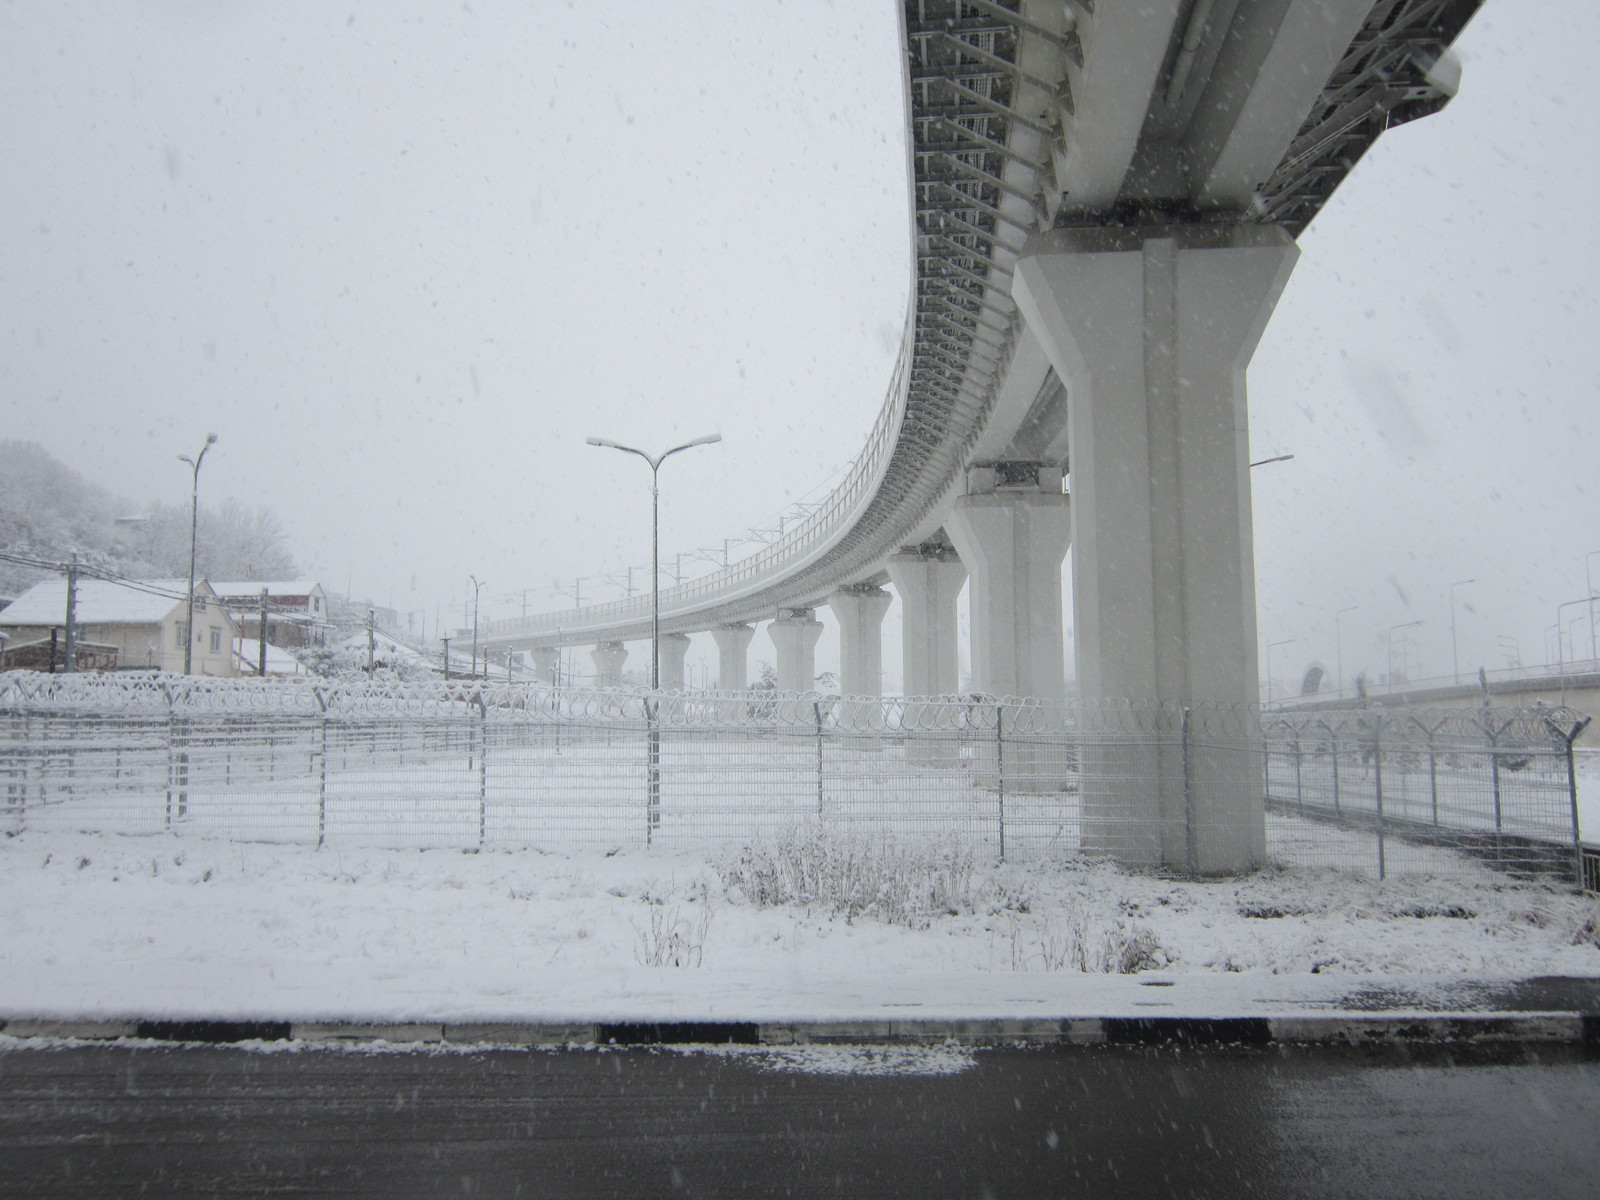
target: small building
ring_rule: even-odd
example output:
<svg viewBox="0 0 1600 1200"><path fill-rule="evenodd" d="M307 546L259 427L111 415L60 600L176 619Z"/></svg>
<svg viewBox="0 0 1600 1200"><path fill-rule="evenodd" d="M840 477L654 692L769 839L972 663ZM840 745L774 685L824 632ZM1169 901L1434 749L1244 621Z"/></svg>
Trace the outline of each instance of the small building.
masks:
<svg viewBox="0 0 1600 1200"><path fill-rule="evenodd" d="M76 620L79 642L95 649L99 662L107 651L115 651L115 667L181 672L184 667L184 642L187 611L187 580L114 581L81 578L77 585ZM56 579L37 583L0 612L0 630L6 632L7 658L28 646L49 646L53 631L64 655L67 580ZM235 675L234 648L238 628L207 582L197 580L195 589L192 673L228 677Z"/></svg>
<svg viewBox="0 0 1600 1200"><path fill-rule="evenodd" d="M227 581L214 584L214 590L235 621L245 642L254 643L260 640L262 590L267 596L266 639L271 646L293 649L326 644L332 627L326 593L316 581Z"/></svg>

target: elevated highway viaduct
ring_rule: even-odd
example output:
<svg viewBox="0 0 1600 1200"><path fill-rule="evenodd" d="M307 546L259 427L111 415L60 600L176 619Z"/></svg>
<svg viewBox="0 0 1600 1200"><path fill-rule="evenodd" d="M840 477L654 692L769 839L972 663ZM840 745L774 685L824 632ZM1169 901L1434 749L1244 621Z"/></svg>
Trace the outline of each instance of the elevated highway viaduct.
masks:
<svg viewBox="0 0 1600 1200"><path fill-rule="evenodd" d="M1077 693L1084 700L1148 700L1171 706L1251 704L1257 696L1257 661L1245 370L1298 255L1295 240L1383 130L1440 109L1454 91L1457 73L1449 48L1481 0L903 0L902 20L914 272L903 345L881 414L848 476L805 521L757 555L661 593L662 686L680 686L689 633L712 632L724 686L744 686L755 623L767 620L783 689L810 688L823 603L839 620L843 693L870 696L879 690L880 625L893 586L902 602L906 695L944 695L957 691L956 595L970 577L972 689L986 694L1059 698L1066 692L1060 567L1071 544ZM489 624L489 646L530 651L541 670L553 669L558 646L591 645L601 683L617 681L625 641L651 637L649 596ZM1259 854L1260 787L1229 767L1189 780L1191 811L1245 832L1204 851L1204 869L1232 869ZM1170 778L1154 797L1130 798L1152 829L1177 819ZM1140 837L1109 849L1136 862L1170 857L1170 838Z"/></svg>

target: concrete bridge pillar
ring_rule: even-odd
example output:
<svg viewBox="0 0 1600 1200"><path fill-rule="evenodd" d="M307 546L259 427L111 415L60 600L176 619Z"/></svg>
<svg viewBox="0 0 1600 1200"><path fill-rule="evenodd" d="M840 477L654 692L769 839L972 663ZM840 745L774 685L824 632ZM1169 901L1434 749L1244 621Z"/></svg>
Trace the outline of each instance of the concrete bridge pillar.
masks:
<svg viewBox="0 0 1600 1200"><path fill-rule="evenodd" d="M970 573L972 689L996 697L1018 696L1060 701L1065 693L1061 566L1071 538L1070 503L1062 492L1060 468L1008 463L969 472L971 493L958 499L945 527Z"/></svg>
<svg viewBox="0 0 1600 1200"><path fill-rule="evenodd" d="M903 693L907 697L951 696L959 690L957 600L968 571L952 547L938 543L898 553L890 558L886 567L901 602L902 633Z"/></svg>
<svg viewBox="0 0 1600 1200"><path fill-rule="evenodd" d="M601 642L590 653L596 672L595 686L603 688L620 686L622 666L628 654L623 643L617 641Z"/></svg>
<svg viewBox="0 0 1600 1200"><path fill-rule="evenodd" d="M776 652L777 681L779 690L801 692L815 690L815 647L823 629L822 623L815 618L811 609L782 609L780 616L769 624L768 631Z"/></svg>
<svg viewBox="0 0 1600 1200"><path fill-rule="evenodd" d="M1056 230L1031 239L1019 261L1014 291L1020 308L1067 388L1074 534L1074 602L1079 690L1085 699L1158 700L1174 713L1198 704L1251 705L1257 698L1256 634L1245 371L1298 254L1287 232L1268 225L1220 225ZM1085 841L1127 860L1185 864L1207 874L1247 869L1265 857L1261 767L1247 744L1219 736L1213 745L1162 761L1156 778L1119 784L1100 809L1086 800Z"/></svg>
<svg viewBox="0 0 1600 1200"><path fill-rule="evenodd" d="M881 625L892 598L882 588L864 585L841 588L829 597L828 604L840 626L840 689L843 696L880 697L882 693Z"/></svg>
<svg viewBox="0 0 1600 1200"><path fill-rule="evenodd" d="M560 660L560 649L555 647L536 647L528 652L532 661L536 680L541 683L556 684Z"/></svg>
<svg viewBox="0 0 1600 1200"><path fill-rule="evenodd" d="M748 662L747 651L754 634L754 628L747 624L723 624L711 631L718 651L719 672L717 689L725 691L738 691L747 689L749 685Z"/></svg>
<svg viewBox="0 0 1600 1200"><path fill-rule="evenodd" d="M686 654L690 646L690 637L679 633L662 634L659 640L659 688L664 691L681 690L684 686Z"/></svg>

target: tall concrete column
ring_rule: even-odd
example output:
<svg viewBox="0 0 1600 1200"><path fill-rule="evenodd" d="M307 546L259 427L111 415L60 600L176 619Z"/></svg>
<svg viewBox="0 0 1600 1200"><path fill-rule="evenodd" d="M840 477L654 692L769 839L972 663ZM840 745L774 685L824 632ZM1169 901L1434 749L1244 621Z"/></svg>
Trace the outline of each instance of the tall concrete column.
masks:
<svg viewBox="0 0 1600 1200"><path fill-rule="evenodd" d="M747 651L754 634L753 626L745 624L724 624L712 630L712 636L718 651L718 690L735 691L745 690L749 685L748 660Z"/></svg>
<svg viewBox="0 0 1600 1200"><path fill-rule="evenodd" d="M815 667L814 650L823 628L822 623L814 618L812 609L782 609L780 616L768 624L768 632L775 648L778 689L783 691L806 692L815 689Z"/></svg>
<svg viewBox="0 0 1600 1200"><path fill-rule="evenodd" d="M1070 503L1061 490L1060 469L1019 464L1016 472L972 471L978 491L958 498L945 526L970 574L972 689L996 697L1018 696L1060 701L1065 693L1061 566L1070 541Z"/></svg>
<svg viewBox="0 0 1600 1200"><path fill-rule="evenodd" d="M552 684L556 683L560 660L560 649L555 647L537 647L529 651L534 667L535 678L541 683Z"/></svg>
<svg viewBox="0 0 1600 1200"><path fill-rule="evenodd" d="M620 686L622 666L628 654L623 643L615 641L599 643L591 652L596 674L595 686L601 688Z"/></svg>
<svg viewBox="0 0 1600 1200"><path fill-rule="evenodd" d="M907 697L950 696L959 692L957 599L968 572L952 547L937 545L905 551L890 558L886 567L901 602L902 633L903 693Z"/></svg>
<svg viewBox="0 0 1600 1200"><path fill-rule="evenodd" d="M682 690L684 684L686 655L690 645L690 638L682 633L662 634L659 641L659 686L662 691Z"/></svg>
<svg viewBox="0 0 1600 1200"><path fill-rule="evenodd" d="M1205 702L1244 706L1256 702L1258 685L1245 371L1298 254L1286 232L1266 225L1220 225L1060 230L1037 236L1024 248L1014 290L1019 306L1068 389L1074 525L1074 601L1079 689L1087 699L1155 699L1171 713ZM1249 746L1219 736L1216 749L1191 747L1187 760L1163 760L1157 788L1129 786L1112 802L1098 832L1086 818L1087 835L1124 858L1188 864L1205 873L1246 869L1264 857L1264 821L1259 761L1250 761Z"/></svg>
<svg viewBox="0 0 1600 1200"><path fill-rule="evenodd" d="M839 589L829 597L828 604L838 622L840 631L840 692L845 697L881 697L882 691L881 625L892 598L882 588L864 585Z"/></svg>

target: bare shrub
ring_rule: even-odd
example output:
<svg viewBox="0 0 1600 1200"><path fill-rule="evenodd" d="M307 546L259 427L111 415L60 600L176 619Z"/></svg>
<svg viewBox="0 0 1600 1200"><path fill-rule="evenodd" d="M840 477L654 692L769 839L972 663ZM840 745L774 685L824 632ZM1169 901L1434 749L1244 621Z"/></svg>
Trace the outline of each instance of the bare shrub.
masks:
<svg viewBox="0 0 1600 1200"><path fill-rule="evenodd" d="M1151 929L1136 921L1126 922L1117 917L1108 925L1096 929L1082 910L1072 907L1031 937L1025 933L1022 924L1014 917L1009 921L1010 966L1013 971L1074 971L1087 974L1130 974L1167 965L1167 956Z"/></svg>
<svg viewBox="0 0 1600 1200"><path fill-rule="evenodd" d="M973 906L975 864L971 848L952 840L872 838L817 826L787 828L772 843L745 847L736 860L718 867L726 888L758 907L798 904L817 907L848 920L863 916L912 928L924 928L933 916L959 913Z"/></svg>
<svg viewBox="0 0 1600 1200"><path fill-rule="evenodd" d="M704 947L713 915L709 886L702 880L689 888L684 902L691 907L686 914L682 905L665 898L651 898L648 926L633 925L636 933L635 958L640 964L655 967L699 967L703 964Z"/></svg>

